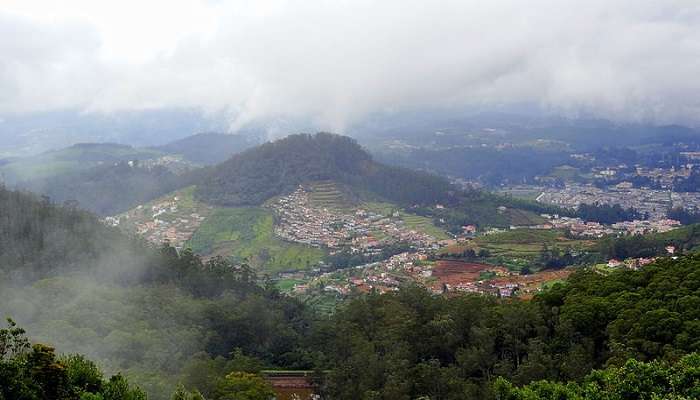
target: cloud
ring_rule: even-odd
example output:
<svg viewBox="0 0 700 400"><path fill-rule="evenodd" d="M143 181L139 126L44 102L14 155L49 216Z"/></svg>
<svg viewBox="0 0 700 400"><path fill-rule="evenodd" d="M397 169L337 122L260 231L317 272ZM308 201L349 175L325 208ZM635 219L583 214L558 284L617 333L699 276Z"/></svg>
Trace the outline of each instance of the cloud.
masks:
<svg viewBox="0 0 700 400"><path fill-rule="evenodd" d="M11 7L15 14L0 15L0 113L73 107L91 112L166 107L191 107L231 113L233 128L251 121L276 117L310 119L321 128L339 130L371 113L420 108L494 107L524 102L566 114L586 113L615 119L698 124L700 101L700 5L695 1L563 1L380 1L289 1L247 2L151 2L143 9L136 1L102 12L88 2L67 2L62 9L44 9L42 4L24 1Z"/></svg>

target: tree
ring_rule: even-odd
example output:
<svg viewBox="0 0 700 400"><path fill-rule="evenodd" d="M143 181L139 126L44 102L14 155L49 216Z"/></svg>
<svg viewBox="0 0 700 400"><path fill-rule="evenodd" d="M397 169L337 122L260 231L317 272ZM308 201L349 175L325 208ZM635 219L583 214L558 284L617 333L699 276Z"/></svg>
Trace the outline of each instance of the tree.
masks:
<svg viewBox="0 0 700 400"><path fill-rule="evenodd" d="M188 392L183 385L178 385L175 391L171 397L171 400L205 400L201 393L196 390L192 392Z"/></svg>
<svg viewBox="0 0 700 400"><path fill-rule="evenodd" d="M215 400L269 400L273 398L275 394L270 385L263 379L257 375L244 372L233 372L229 374L218 383L214 396Z"/></svg>
<svg viewBox="0 0 700 400"><path fill-rule="evenodd" d="M682 358L678 363L671 365L659 361L643 362L632 359L619 368L611 368L593 371L580 383L571 382L567 383L552 381L539 381L517 388L503 378L498 378L494 384L495 396L497 400L612 400L635 399L683 400L700 398L700 354L692 353Z"/></svg>

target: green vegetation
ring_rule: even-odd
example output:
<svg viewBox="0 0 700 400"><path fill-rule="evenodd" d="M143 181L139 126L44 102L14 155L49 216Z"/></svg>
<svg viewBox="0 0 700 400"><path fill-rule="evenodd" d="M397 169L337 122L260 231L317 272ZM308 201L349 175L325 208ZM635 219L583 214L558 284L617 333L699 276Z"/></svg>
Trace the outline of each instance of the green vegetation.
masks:
<svg viewBox="0 0 700 400"><path fill-rule="evenodd" d="M432 218L411 213L403 210L395 204L384 202L375 201L373 202L364 202L357 207L365 210L387 216L393 216L394 212L398 212L399 216L404 222L408 228L430 235L440 240L451 238L445 231L445 230L437 226Z"/></svg>
<svg viewBox="0 0 700 400"><path fill-rule="evenodd" d="M700 349L700 257L688 257L678 260L662 260L639 271L621 270L606 276L584 270L574 273L565 285L556 284L539 294L530 302L500 302L493 298L469 296L447 298L435 297L420 288L405 288L398 293L362 296L343 305L327 326L321 325L317 338L331 337L320 350L331 358L329 377L325 389L331 399L377 398L412 399L421 397L451 399L492 398L497 393L508 393L513 387L501 386L495 394L492 386L503 377L519 386L546 379L554 382L581 381L594 369L608 366L622 369L609 373L644 385L653 382L663 388L670 380L645 379L644 371L662 364L629 363L628 359L674 361ZM690 380L676 381L687 389L698 390L697 355L680 362ZM589 397L560 397L543 393L526 397L499 397L503 399L589 399ZM613 389L615 380L611 379L599 387ZM630 399L654 397L613 397L590 398ZM629 390L640 390L646 386L629 385ZM680 395L688 395L697 393L679 391ZM616 386L624 391L627 386Z"/></svg>
<svg viewBox="0 0 700 400"><path fill-rule="evenodd" d="M584 203L579 205L577 212L578 216L585 221L594 221L606 224L611 224L622 221L629 221L642 218L643 216L634 209L624 209L618 204L613 205L601 204L588 204Z"/></svg>
<svg viewBox="0 0 700 400"><path fill-rule="evenodd" d="M603 370L597 370L586 376L581 383L575 382L563 383L547 381L539 381L520 388L515 387L504 379L498 379L495 385L496 398L502 400L547 400L551 399L564 400L590 400L663 399L667 400L690 399L700 398L700 354L693 353L682 358L677 362L670 365L665 362L654 361L646 363L631 359L620 368L613 367Z"/></svg>
<svg viewBox="0 0 700 400"><path fill-rule="evenodd" d="M14 315L33 337L64 352L85 354L105 371L118 377L107 380L85 357L56 357L53 348L38 344L30 350L14 326L0 332L0 394L6 399L143 399L143 393L127 382L136 383L154 399L166 399L176 390L176 399L263 399L271 394L257 374L263 369L328 371L319 389L327 399L464 399L476 398L529 399L635 399L635 390L657 392L662 399L697 398L698 367L697 354L700 347L700 255L661 259L637 271L618 270L603 274L584 268L572 274L565 284L553 284L528 302L473 295L438 297L420 287L402 287L399 292L358 294L337 307L333 294L306 303L281 295L272 280L258 278L249 265L214 256L206 263L187 249L179 254L172 248L152 249L101 224L94 216L67 206L59 207L31 195L0 189L0 315ZM214 242L244 251L271 245L272 214L261 208L220 209L203 233ZM517 231L485 239L492 245L508 243L526 246L528 240L561 241L555 233ZM661 235L657 240L676 240L683 251L694 248L697 226ZM608 397L588 397L593 383Z"/></svg>
<svg viewBox="0 0 700 400"><path fill-rule="evenodd" d="M568 237L565 232L558 230L528 229L516 229L479 236L468 244L451 246L441 250L440 254L445 257L473 259L478 256L488 262L508 267L513 270L521 270L523 266L552 267L560 267L570 265L587 263L597 260L599 256L596 241L584 239L576 239ZM558 260L564 262L562 265L557 264Z"/></svg>
<svg viewBox="0 0 700 400"><path fill-rule="evenodd" d="M522 146L500 149L491 146L487 147L477 146L451 146L447 148L430 149L426 147L395 154L386 155L383 160L392 164L413 168L420 168L435 171L441 174L459 177L469 180L478 180L487 185L496 187L504 183L514 183L535 182L535 177L547 175L554 167L569 163L571 159L567 152L559 150L540 149L529 146Z"/></svg>
<svg viewBox="0 0 700 400"><path fill-rule="evenodd" d="M92 362L79 355L56 356L54 348L41 344L30 345L23 329L18 327L13 320L8 319L8 327L0 329L0 399L41 399L62 400L85 399L118 400L146 400L146 394L140 388L132 386L122 375L115 375L105 380L102 371Z"/></svg>
<svg viewBox="0 0 700 400"><path fill-rule="evenodd" d="M408 213L402 212L400 214L401 219L405 222L406 226L410 229L428 234L440 240L449 239L449 237L444 230L439 228L434 225L432 219L426 217L414 215Z"/></svg>
<svg viewBox="0 0 700 400"><path fill-rule="evenodd" d="M524 226L541 224L546 221L538 214L547 213L566 215L570 215L569 211L531 201L474 190L466 190L457 195L453 202L446 204L444 208L420 207L412 208L411 211L419 215L432 217L437 225L452 233L460 233L464 225L475 225L479 227L494 227L505 228L514 225Z"/></svg>
<svg viewBox="0 0 700 400"><path fill-rule="evenodd" d="M663 255L667 254L665 247L670 245L676 247L676 252L681 253L696 252L700 243L700 225L695 224L681 227L664 233L659 233L647 235L633 235L617 238L611 237L607 237L601 240L598 245L599 251L606 259L613 258L622 259L634 257L649 257Z"/></svg>
<svg viewBox="0 0 700 400"><path fill-rule="evenodd" d="M338 210L342 210L350 208L353 202L347 188L342 188L337 184L331 181L325 181L323 182L319 182L308 185L309 189L309 199L312 205L318 207Z"/></svg>
<svg viewBox="0 0 700 400"><path fill-rule="evenodd" d="M187 244L194 252L207 256L217 255L230 256L237 260L247 259L253 266L268 272L275 272L308 269L318 264L324 258L324 252L319 249L304 245L285 242L275 237L273 229L273 215L269 210L255 207L243 207L239 208L217 208L202 224Z"/></svg>
<svg viewBox="0 0 700 400"><path fill-rule="evenodd" d="M120 162L119 163L93 167L89 169L74 171L45 179L39 179L22 185L33 191L46 194L55 202L76 202L83 208L101 215L114 215L187 185L196 180L194 174L177 175L163 167L145 168L136 163Z"/></svg>
<svg viewBox="0 0 700 400"><path fill-rule="evenodd" d="M53 177L68 173L83 171L99 165L110 165L124 161L153 158L163 154L155 150L140 149L125 145L105 143L106 144L77 144L64 149L46 152L36 156L16 159L0 167L0 171L4 174L6 180L10 182L22 182Z"/></svg>
<svg viewBox="0 0 700 400"><path fill-rule="evenodd" d="M378 164L353 140L347 137L323 133L313 135L292 135L274 142L270 142L236 155L227 161L217 166L198 188L198 196L208 203L225 206L258 205L275 196L292 192L299 184L323 181L331 181L353 187L354 191L369 192L402 205L435 203L448 200L450 187L446 180L429 174Z"/></svg>

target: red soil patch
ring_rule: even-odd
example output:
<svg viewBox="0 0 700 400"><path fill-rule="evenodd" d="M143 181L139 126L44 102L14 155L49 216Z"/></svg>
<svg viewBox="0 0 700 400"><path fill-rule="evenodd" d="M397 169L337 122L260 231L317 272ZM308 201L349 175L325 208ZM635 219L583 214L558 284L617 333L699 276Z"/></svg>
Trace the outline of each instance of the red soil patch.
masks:
<svg viewBox="0 0 700 400"><path fill-rule="evenodd" d="M438 279L438 283L441 287L444 284L455 285L461 283L474 282L478 281L481 272L503 268L491 265L450 260L439 260L433 268L432 276Z"/></svg>

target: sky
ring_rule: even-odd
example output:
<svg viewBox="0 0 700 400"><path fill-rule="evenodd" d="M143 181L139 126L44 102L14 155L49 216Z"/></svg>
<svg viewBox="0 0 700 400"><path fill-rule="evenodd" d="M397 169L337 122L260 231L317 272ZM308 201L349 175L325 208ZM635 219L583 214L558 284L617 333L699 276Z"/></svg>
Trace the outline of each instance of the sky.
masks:
<svg viewBox="0 0 700 400"><path fill-rule="evenodd" d="M46 0L0 0L0 114L75 109L85 112L109 113L115 111L184 107L230 115L232 128L263 118L306 118L326 129L337 131L374 113L426 108L501 107L511 104L532 104L549 111L566 115L586 114L622 121L700 124L700 2L695 0L475 1L353 0L202 1L188 0Z"/></svg>

